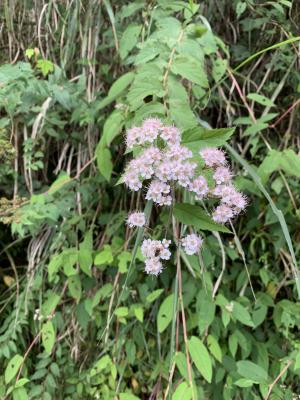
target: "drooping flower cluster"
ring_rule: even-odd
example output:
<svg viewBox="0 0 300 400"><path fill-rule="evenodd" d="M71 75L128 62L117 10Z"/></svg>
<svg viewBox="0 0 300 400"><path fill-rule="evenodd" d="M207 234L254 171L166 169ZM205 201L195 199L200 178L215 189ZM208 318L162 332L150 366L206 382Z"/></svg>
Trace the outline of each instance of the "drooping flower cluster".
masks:
<svg viewBox="0 0 300 400"><path fill-rule="evenodd" d="M191 193L196 201L201 201L209 198L218 200L219 203L212 212L212 219L218 223L227 223L246 207L247 201L244 195L236 190L232 182L233 175L227 164L225 152L216 148L203 148L195 155L189 148L181 144L181 133L177 127L163 124L162 120L155 118L147 118L140 127L133 127L127 131L126 140L127 149L134 151L135 156L126 167L123 177L124 183L133 191L140 191L146 180L147 186L145 198L152 201L159 206L170 206L175 200L175 192L177 188L181 188ZM157 240L145 239L142 246L142 252L145 258L145 271L149 274L158 275L162 270L162 259L168 260L172 254L168 249L170 242L164 239L162 242ZM198 253L203 241L201 237L193 233L180 240L186 253L190 255ZM130 227L141 227L145 225L145 214L138 212L134 212L128 218L127 222ZM195 160L199 159L199 153L204 163L203 169ZM212 177L213 182L208 180L208 176Z"/></svg>
<svg viewBox="0 0 300 400"><path fill-rule="evenodd" d="M156 275L160 274L163 268L161 260L169 260L171 256L171 252L168 249L172 241L164 239L161 241L158 240L144 239L141 248L142 253L145 258L145 272L148 274Z"/></svg>

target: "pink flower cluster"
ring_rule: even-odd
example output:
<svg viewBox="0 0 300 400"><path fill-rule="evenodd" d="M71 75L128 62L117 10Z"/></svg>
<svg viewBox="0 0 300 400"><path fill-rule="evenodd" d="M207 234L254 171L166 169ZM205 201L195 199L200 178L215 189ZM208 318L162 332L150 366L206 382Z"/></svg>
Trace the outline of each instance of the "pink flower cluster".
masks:
<svg viewBox="0 0 300 400"><path fill-rule="evenodd" d="M141 127L134 127L128 130L126 138L127 147L130 149L136 146L142 147L141 152L128 164L123 177L124 182L131 190L136 191L141 189L145 180L153 179L149 185L146 195L146 199L151 200L156 204L161 206L165 205L169 206L172 202L172 197L171 188L177 184L185 189L195 193L197 199L203 199L209 192L208 185L205 178L196 174L197 163L189 160L193 157L193 153L186 147L181 145L181 132L174 126L166 126L158 119L154 118L150 118L145 120ZM162 144L158 147L159 139Z"/></svg>
<svg viewBox="0 0 300 400"><path fill-rule="evenodd" d="M202 245L203 241L201 237L193 233L193 234L188 235L184 238L181 240L182 246L183 246L186 253L186 254L191 255L197 254L199 252L200 248Z"/></svg>
<svg viewBox="0 0 300 400"><path fill-rule="evenodd" d="M207 198L218 199L219 203L212 212L212 219L218 223L227 223L244 209L248 203L246 197L235 188L232 182L233 174L227 164L225 152L216 148L202 148L199 153L204 162L203 175L199 173L200 166L195 155L186 147L181 144L181 132L174 126L164 125L160 119L154 118L145 119L141 127L133 127L127 131L126 140L127 149L134 151L135 156L127 165L123 178L124 183L133 191L139 191L147 180L147 189L145 198L160 206L170 206L174 200L176 188L182 188L192 194L195 200L201 201ZM165 239L161 241L157 240L145 239L142 244L142 253L145 258L145 270L147 274L158 275L163 269L162 260L169 260L171 256L169 249L170 241ZM180 241L186 254L191 255L199 253L204 239L192 232ZM134 212L128 216L127 223L130 228L145 226L145 214L140 212ZM213 178L214 184L209 186L207 179L208 175Z"/></svg>
<svg viewBox="0 0 300 400"><path fill-rule="evenodd" d="M143 227L145 224L145 214L142 212L134 212L128 215L127 224L128 224L130 228L137 227Z"/></svg>
<svg viewBox="0 0 300 400"><path fill-rule="evenodd" d="M226 165L226 159L223 151L215 148L207 148L200 151L200 155L203 159L206 166L213 168L213 178L216 184L215 188L211 191L213 195L220 199L220 204L215 209L212 215L214 221L218 223L226 223L242 211L247 206L247 200L244 195L236 190L232 183L232 179L233 175L230 169Z"/></svg>
<svg viewBox="0 0 300 400"><path fill-rule="evenodd" d="M141 248L142 254L145 258L145 272L148 274L156 275L156 276L162 272L163 266L161 260L169 260L171 256L171 253L168 248L171 243L170 240L163 239L162 241L158 240L144 239Z"/></svg>

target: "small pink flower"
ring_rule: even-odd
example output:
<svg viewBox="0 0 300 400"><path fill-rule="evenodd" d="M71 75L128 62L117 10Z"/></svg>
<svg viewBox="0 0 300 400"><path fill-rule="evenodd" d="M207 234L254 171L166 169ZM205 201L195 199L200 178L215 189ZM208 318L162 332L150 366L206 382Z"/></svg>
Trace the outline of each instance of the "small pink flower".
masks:
<svg viewBox="0 0 300 400"><path fill-rule="evenodd" d="M233 211L230 207L225 204L219 204L221 205L217 206L212 215L213 220L218 223L225 223L232 219L234 215Z"/></svg>
<svg viewBox="0 0 300 400"><path fill-rule="evenodd" d="M142 212L133 212L128 216L127 223L128 224L130 228L137 227L142 227L144 226L146 221L145 218L145 214Z"/></svg>
<svg viewBox="0 0 300 400"><path fill-rule="evenodd" d="M232 174L229 168L221 166L219 167L217 167L213 175L213 177L217 184L218 185L225 183L229 183L230 182L232 178Z"/></svg>
<svg viewBox="0 0 300 400"><path fill-rule="evenodd" d="M180 143L181 138L181 134L179 129L174 126L163 126L161 129L160 137L164 140L169 144L175 144Z"/></svg>
<svg viewBox="0 0 300 400"><path fill-rule="evenodd" d="M201 237L193 233L193 234L188 235L184 238L181 241L183 248L184 246L184 251L189 255L193 255L199 252L200 248L202 245L203 241Z"/></svg>
<svg viewBox="0 0 300 400"><path fill-rule="evenodd" d="M128 148L132 148L134 145L138 145L140 141L141 133L142 135L141 128L139 127L133 127L127 131L126 138L126 144Z"/></svg>
<svg viewBox="0 0 300 400"><path fill-rule="evenodd" d="M130 169L128 169L125 173L123 177L124 182L131 190L136 191L140 190L142 187L142 182L141 182L137 173L138 172Z"/></svg>
<svg viewBox="0 0 300 400"><path fill-rule="evenodd" d="M199 176L191 182L189 186L189 190L195 193L195 196L196 200L202 200L209 192L209 188L206 180L203 176Z"/></svg>
<svg viewBox="0 0 300 400"><path fill-rule="evenodd" d="M157 204L162 206L163 205L171 205L172 199L172 198L169 194L171 189L170 185L169 185L164 182L157 180L153 180L150 185L146 195L146 199L148 200L152 200Z"/></svg>
<svg viewBox="0 0 300 400"><path fill-rule="evenodd" d="M186 147L179 144L170 144L170 145L166 147L166 150L164 154L164 157L169 160L177 160L181 162L193 156L192 152Z"/></svg>
<svg viewBox="0 0 300 400"><path fill-rule="evenodd" d="M150 258L145 260L145 272L148 274L157 276L162 272L163 268L161 261L156 257L152 258Z"/></svg>
<svg viewBox="0 0 300 400"><path fill-rule="evenodd" d="M219 166L224 165L226 164L226 160L225 155L223 151L216 148L207 148L200 150L200 152L199 153L204 160L206 166L211 167L215 167Z"/></svg>

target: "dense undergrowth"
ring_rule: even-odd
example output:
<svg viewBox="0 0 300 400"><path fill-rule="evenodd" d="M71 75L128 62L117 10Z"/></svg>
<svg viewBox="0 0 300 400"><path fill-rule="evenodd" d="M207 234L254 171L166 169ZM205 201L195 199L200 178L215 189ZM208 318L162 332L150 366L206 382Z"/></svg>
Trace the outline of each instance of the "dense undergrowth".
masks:
<svg viewBox="0 0 300 400"><path fill-rule="evenodd" d="M122 400L151 399L274 399L297 399L300 395L300 313L298 267L300 230L299 193L300 164L299 71L299 40L300 8L298 2L285 0L261 2L255 0L151 1L15 1L3 1L0 6L1 46L0 63L0 242L0 399L118 399ZM201 219L191 206L189 223L199 228L204 240L201 256L173 256L158 277L145 274L140 249L141 231L136 232L124 224L129 211L151 207L140 194L128 190L119 182L129 156L124 140L125 130L150 117L158 117L176 125L183 133L184 143L192 149L223 146L231 157L237 188L247 194L249 205L245 211L224 229ZM150 237L160 239L165 231L169 236L185 218L177 214L171 224L168 212L152 206Z"/></svg>

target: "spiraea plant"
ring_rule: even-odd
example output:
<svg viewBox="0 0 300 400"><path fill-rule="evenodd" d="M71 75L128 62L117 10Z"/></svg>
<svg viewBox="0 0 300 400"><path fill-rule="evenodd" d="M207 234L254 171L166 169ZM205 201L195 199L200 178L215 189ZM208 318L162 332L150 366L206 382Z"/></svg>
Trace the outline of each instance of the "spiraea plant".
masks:
<svg viewBox="0 0 300 400"><path fill-rule="evenodd" d="M131 127L126 134L126 140L127 150L133 152L133 158L127 165L122 179L127 187L133 191L145 190L145 199L161 207L170 207L170 217L181 198L188 198L190 202L201 202L203 206L203 211L206 215L206 219L211 217L213 223L222 224L228 223L246 207L247 202L246 197L235 188L232 180L233 174L228 165L225 153L217 148L203 148L197 152L191 150L182 144L182 136L180 130L175 125L168 125L158 118L147 118L140 127ZM171 256L169 248L171 241L165 238L161 241L148 238L143 241L141 249L145 260L145 271L149 274L158 275L163 269L162 260L169 260ZM174 239L177 246L182 246L187 255L193 255L199 253L203 240L201 236L193 232L182 238L175 235ZM141 227L145 225L146 218L143 212L137 211L129 215L127 222L130 227ZM186 229L193 231L194 227L193 221L185 224ZM210 211L205 205L206 201L210 203ZM189 205L186 203L186 211L189 212ZM169 230L167 225L166 234Z"/></svg>

